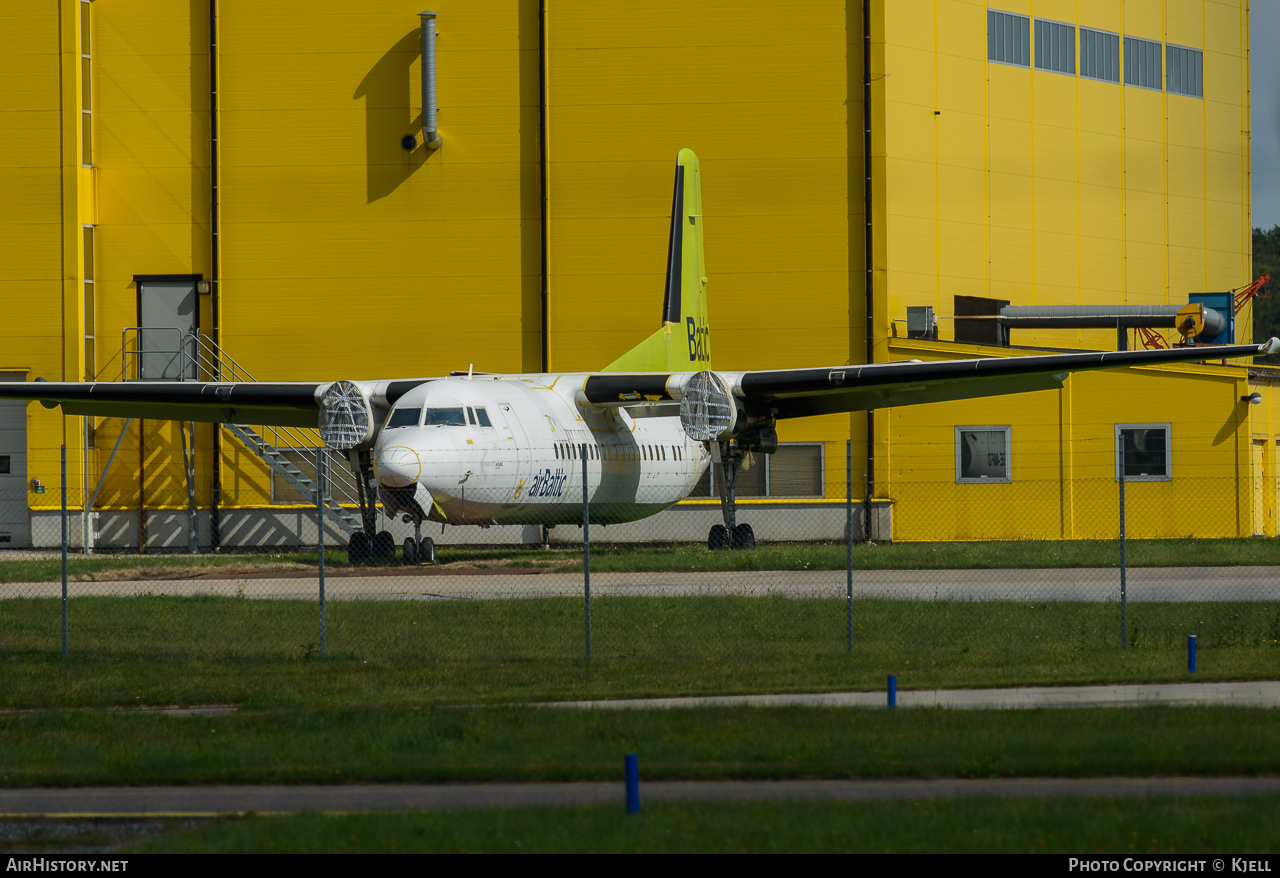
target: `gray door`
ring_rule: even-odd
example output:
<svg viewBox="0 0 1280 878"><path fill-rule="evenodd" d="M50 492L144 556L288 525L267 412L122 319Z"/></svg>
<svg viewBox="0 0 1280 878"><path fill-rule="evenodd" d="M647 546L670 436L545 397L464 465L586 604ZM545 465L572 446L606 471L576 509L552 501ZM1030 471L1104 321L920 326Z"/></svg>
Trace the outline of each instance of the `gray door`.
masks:
<svg viewBox="0 0 1280 878"><path fill-rule="evenodd" d="M0 402L0 550L30 547L30 530L27 491L26 401L5 400ZM22 372L0 372L0 382L25 381L27 376Z"/></svg>
<svg viewBox="0 0 1280 878"><path fill-rule="evenodd" d="M146 380L172 380L193 379L197 377L193 345L188 335L198 327L198 299L195 279L167 279L161 280L138 280L140 329L139 333L140 363L139 378Z"/></svg>

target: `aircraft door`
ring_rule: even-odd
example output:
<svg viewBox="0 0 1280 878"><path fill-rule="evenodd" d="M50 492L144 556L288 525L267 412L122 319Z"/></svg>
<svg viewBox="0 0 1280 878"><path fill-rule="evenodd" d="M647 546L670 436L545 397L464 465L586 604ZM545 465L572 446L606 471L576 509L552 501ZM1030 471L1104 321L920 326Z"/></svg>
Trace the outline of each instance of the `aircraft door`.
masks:
<svg viewBox="0 0 1280 878"><path fill-rule="evenodd" d="M139 357L137 378L147 380L190 380L199 378L192 339L187 336L198 328L198 300L195 276L137 276L138 298L138 339Z"/></svg>
<svg viewBox="0 0 1280 878"><path fill-rule="evenodd" d="M502 481L513 490L508 502L522 500L526 496L532 476L532 452L528 438L517 415L512 404L508 402L497 402L496 411L502 423L498 425L500 430L509 437L505 443L513 449L502 456L508 461L513 471Z"/></svg>
<svg viewBox="0 0 1280 878"><path fill-rule="evenodd" d="M27 496L27 479L26 400L0 400L0 550L26 548L30 546L30 524ZM26 381L26 372L0 372L0 381Z"/></svg>

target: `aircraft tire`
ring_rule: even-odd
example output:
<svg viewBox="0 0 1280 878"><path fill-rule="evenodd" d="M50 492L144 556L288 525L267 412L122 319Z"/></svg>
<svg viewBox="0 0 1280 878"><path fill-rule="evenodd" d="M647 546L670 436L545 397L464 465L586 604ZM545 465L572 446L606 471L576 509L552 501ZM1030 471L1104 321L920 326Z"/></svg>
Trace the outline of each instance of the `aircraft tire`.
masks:
<svg viewBox="0 0 1280 878"><path fill-rule="evenodd" d="M435 546L432 538L428 537L424 537L419 546L419 561L430 564L435 564Z"/></svg>
<svg viewBox="0 0 1280 878"><path fill-rule="evenodd" d="M413 566L418 564L420 559L418 545L412 537L404 539L403 548L403 561L405 565Z"/></svg>
<svg viewBox="0 0 1280 878"><path fill-rule="evenodd" d="M370 546L368 538L363 531L356 531L352 535L349 541L348 549L349 563L354 564L358 564L367 561L370 555Z"/></svg>
<svg viewBox="0 0 1280 878"><path fill-rule="evenodd" d="M372 555L375 560L384 562L394 560L395 556L395 547L393 535L386 531L381 531L374 536L371 543L371 549Z"/></svg>
<svg viewBox="0 0 1280 878"><path fill-rule="evenodd" d="M729 546L728 531L724 525L718 524L711 528L708 539L708 548L713 551L725 548Z"/></svg>
<svg viewBox="0 0 1280 878"><path fill-rule="evenodd" d="M754 549L756 544L753 530L749 524L743 523L735 526L733 538L733 548L738 549Z"/></svg>

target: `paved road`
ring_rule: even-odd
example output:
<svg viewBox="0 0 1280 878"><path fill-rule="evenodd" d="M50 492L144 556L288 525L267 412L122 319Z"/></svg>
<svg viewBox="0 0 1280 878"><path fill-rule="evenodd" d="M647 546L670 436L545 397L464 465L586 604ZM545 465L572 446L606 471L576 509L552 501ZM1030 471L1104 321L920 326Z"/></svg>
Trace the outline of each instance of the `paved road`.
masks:
<svg viewBox="0 0 1280 878"><path fill-rule="evenodd" d="M965 689L898 690L896 702L898 708L943 707L955 709L1030 709L1080 707L1108 707L1218 705L1238 707L1280 707L1280 681L1233 682ZM848 707L887 708L887 691L796 694L775 694L554 702L544 702L541 706L608 710L737 706L774 707L790 706L824 708Z"/></svg>
<svg viewBox="0 0 1280 878"><path fill-rule="evenodd" d="M933 600L1112 601L1119 598L1119 570L1112 568L1073 568L1069 569L857 571L854 577L854 596ZM464 600L581 595L583 586L582 573L494 573L490 575L454 575L406 570L395 575L329 576L325 585L328 600ZM846 593L845 571L747 571L737 572L647 573L592 573L592 596L629 595L781 595L800 598L843 598ZM1128 571L1127 593L1129 601L1249 601L1280 600L1280 571L1270 567L1217 567L1213 568L1141 568ZM153 594L238 596L259 599L315 599L319 585L314 577L230 577L223 579L183 579L70 583L70 595L126 595ZM61 582L0 584L0 599L18 597L55 597L61 594Z"/></svg>
<svg viewBox="0 0 1280 878"><path fill-rule="evenodd" d="M608 803L623 807L624 791L622 783L592 782L580 783L300 786L253 786L38 789L0 790L0 816L46 817L133 816L207 816L250 812L283 813L302 811L345 812L426 810ZM685 800L833 800L852 801L984 798L1066 798L1083 797L1138 798L1280 794L1280 777L1160 778L1017 779L997 780L873 780L640 782L641 802Z"/></svg>

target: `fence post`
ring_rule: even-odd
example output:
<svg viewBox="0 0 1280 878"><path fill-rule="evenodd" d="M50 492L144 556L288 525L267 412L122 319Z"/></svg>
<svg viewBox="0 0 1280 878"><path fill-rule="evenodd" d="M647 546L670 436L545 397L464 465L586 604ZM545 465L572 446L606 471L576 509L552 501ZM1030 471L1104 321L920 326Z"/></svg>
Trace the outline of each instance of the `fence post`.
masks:
<svg viewBox="0 0 1280 878"><path fill-rule="evenodd" d="M580 447L581 454L583 483L582 488L583 499L584 565L585 627L585 649L586 659L590 661L592 644L591 621L590 561L589 520L589 498L587 445L583 443Z"/></svg>
<svg viewBox="0 0 1280 878"><path fill-rule="evenodd" d="M1119 496L1119 529L1120 551L1120 621L1121 649L1127 649L1127 580L1125 486L1126 479L1125 468L1123 431L1120 431L1118 438Z"/></svg>
<svg viewBox="0 0 1280 878"><path fill-rule="evenodd" d="M320 657L326 657L326 621L325 588L324 501L325 482L324 478L325 458L324 446L320 446L316 452L316 467L318 543L319 618L320 630Z"/></svg>
<svg viewBox="0 0 1280 878"><path fill-rule="evenodd" d="M61 448L61 615L61 654L64 659L68 656L68 528L67 473L67 451L65 443Z"/></svg>
<svg viewBox="0 0 1280 878"><path fill-rule="evenodd" d="M852 473L853 451L853 442L850 438L847 443L846 527L845 531L847 555L846 586L846 628L847 652L852 653L853 637L853 569L852 565L853 553L853 503L852 494L853 482Z"/></svg>

